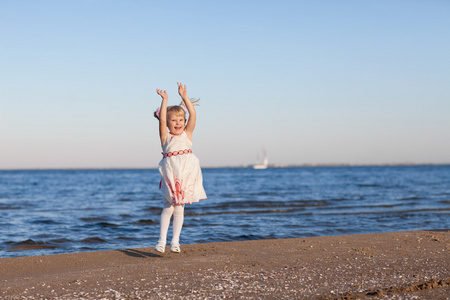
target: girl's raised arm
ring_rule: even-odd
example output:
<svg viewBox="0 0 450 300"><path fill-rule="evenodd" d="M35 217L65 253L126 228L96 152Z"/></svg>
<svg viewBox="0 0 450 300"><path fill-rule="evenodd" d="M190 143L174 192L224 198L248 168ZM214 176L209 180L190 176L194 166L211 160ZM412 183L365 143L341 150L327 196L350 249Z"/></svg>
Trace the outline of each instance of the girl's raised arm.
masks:
<svg viewBox="0 0 450 300"><path fill-rule="evenodd" d="M156 89L158 96L159 94L162 98L159 115L159 135L160 133L161 146L163 146L164 145L166 141L168 136L167 123L167 106L168 96L166 91L162 90Z"/></svg>
<svg viewBox="0 0 450 300"><path fill-rule="evenodd" d="M183 84L177 82L178 88L178 92L184 102L187 109L189 113L189 117L186 125L185 128L186 133L189 139L192 141L192 136L196 123L196 112L194 106L191 101L189 97L187 96L187 92L186 85L183 86Z"/></svg>

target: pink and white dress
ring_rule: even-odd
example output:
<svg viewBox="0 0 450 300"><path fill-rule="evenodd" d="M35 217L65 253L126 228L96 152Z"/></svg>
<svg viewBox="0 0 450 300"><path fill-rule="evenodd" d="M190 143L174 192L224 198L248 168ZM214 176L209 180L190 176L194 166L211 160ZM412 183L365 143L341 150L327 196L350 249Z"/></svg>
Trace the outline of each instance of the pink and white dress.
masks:
<svg viewBox="0 0 450 300"><path fill-rule="evenodd" d="M170 132L166 142L163 146L163 158L160 162L158 167L162 177L160 188L161 188L164 200L164 204L178 205L188 203L190 204L207 198L203 185L203 180L199 160L192 152L192 143L187 136L186 131L179 135L171 135Z"/></svg>

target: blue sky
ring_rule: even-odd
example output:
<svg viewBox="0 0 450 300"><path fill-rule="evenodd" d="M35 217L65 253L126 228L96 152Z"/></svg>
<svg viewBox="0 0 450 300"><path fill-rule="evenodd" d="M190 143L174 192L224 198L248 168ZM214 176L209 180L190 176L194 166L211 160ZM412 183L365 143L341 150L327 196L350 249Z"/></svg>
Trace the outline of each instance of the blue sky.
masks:
<svg viewBox="0 0 450 300"><path fill-rule="evenodd" d="M168 90L170 104L179 104L176 81L186 83L189 97L201 98L193 149L204 166L232 166L253 164L264 146L272 164L312 164L345 163L353 164L416 163L450 163L450 39L450 1L157 1L128 1L94 0L62 1L0 0L0 169L57 168L154 168L161 159L157 120L151 115L161 102L155 88Z"/></svg>

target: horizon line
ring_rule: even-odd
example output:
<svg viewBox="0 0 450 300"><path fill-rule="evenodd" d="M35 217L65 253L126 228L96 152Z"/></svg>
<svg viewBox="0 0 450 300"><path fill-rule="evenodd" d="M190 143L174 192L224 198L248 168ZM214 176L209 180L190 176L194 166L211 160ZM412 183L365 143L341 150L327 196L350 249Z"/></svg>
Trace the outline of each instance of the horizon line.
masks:
<svg viewBox="0 0 450 300"><path fill-rule="evenodd" d="M405 166L450 166L450 163L416 163L407 162L403 163L391 163L369 164L361 164L339 163L319 163L297 164L269 164L267 168L296 168L307 167L311 168L318 167L316 168L325 167L364 167ZM88 167L62 167L54 168L50 167L48 168L14 168L0 169L0 171L18 171L61 170L157 170L157 167ZM252 168L254 164L249 164L247 165L241 165L219 166L201 166L202 169L218 169L237 168Z"/></svg>

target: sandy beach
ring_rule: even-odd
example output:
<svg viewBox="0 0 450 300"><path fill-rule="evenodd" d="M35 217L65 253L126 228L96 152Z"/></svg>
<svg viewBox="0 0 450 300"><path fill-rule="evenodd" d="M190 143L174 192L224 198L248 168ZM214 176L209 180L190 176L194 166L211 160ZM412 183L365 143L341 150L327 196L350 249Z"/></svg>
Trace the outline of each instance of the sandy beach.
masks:
<svg viewBox="0 0 450 300"><path fill-rule="evenodd" d="M153 247L56 255L8 258L0 258L0 299L213 299L230 298L255 299L450 299L450 230L430 231L398 232L358 235L233 242L182 245L182 254L171 253L168 246L164 254L157 253Z"/></svg>

